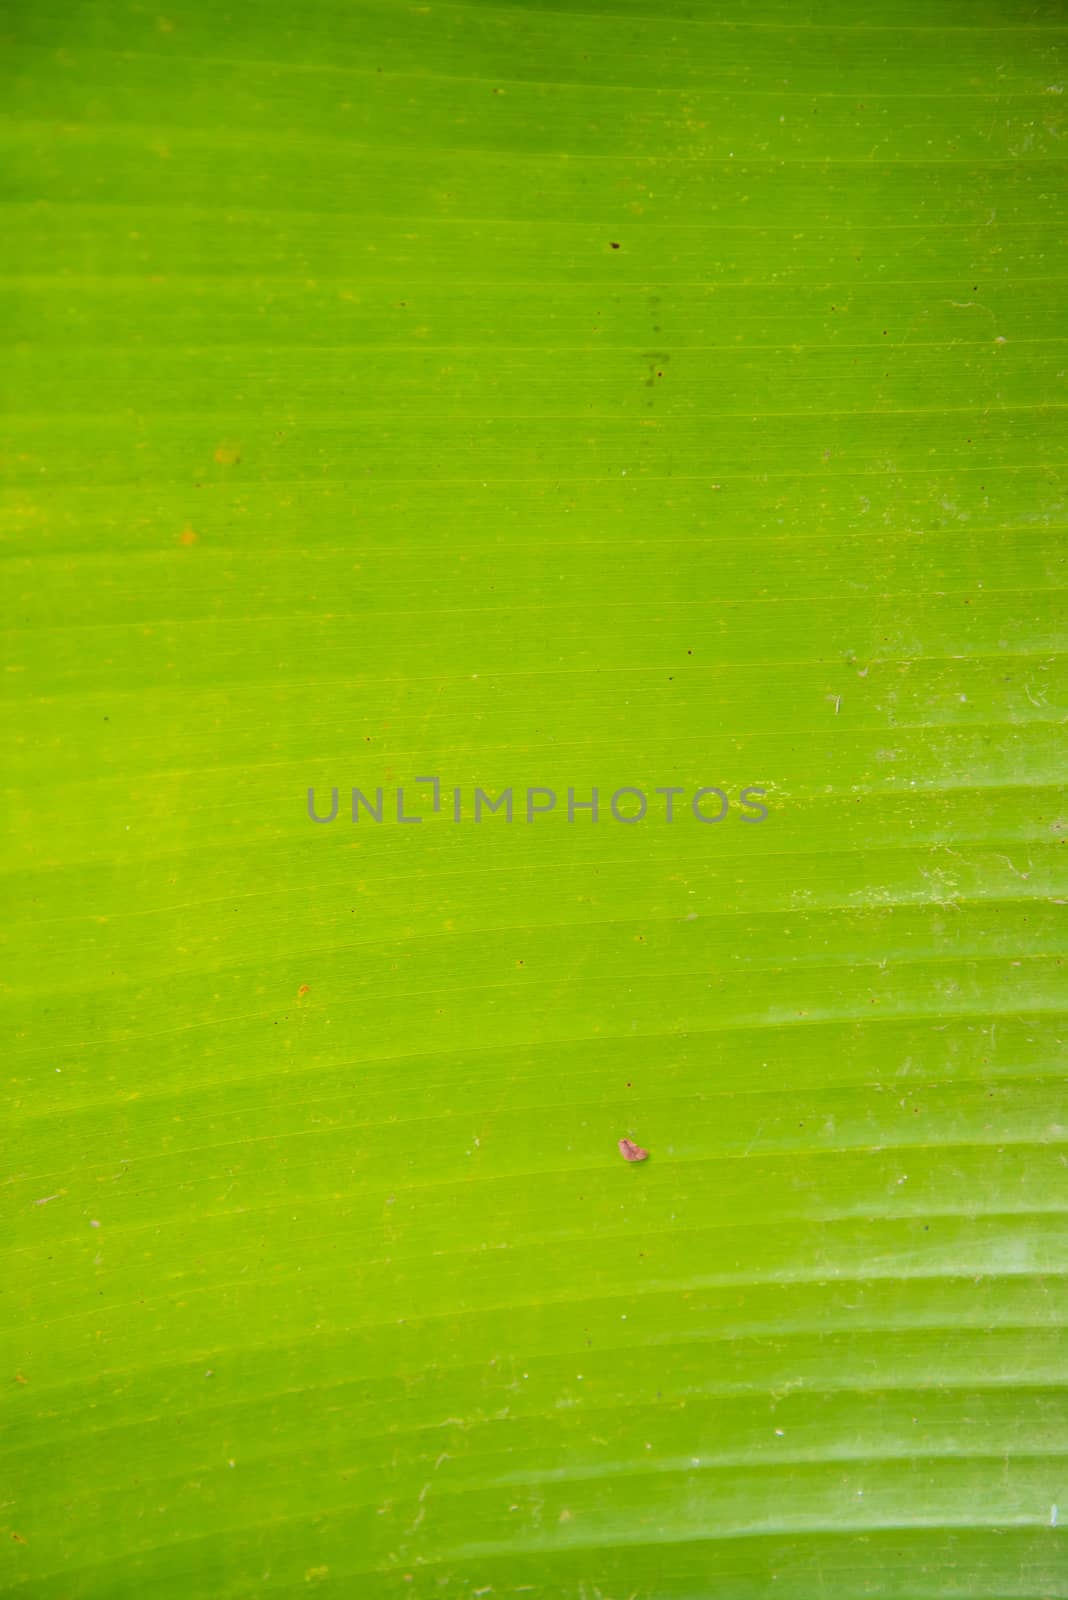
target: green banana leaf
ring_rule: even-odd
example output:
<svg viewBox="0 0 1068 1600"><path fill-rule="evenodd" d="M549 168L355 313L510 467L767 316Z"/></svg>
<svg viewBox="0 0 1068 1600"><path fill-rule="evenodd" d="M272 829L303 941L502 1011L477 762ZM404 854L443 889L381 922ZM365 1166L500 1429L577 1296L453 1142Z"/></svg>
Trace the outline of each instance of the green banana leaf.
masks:
<svg viewBox="0 0 1068 1600"><path fill-rule="evenodd" d="M1068 1595L1066 1240L1064 738L1065 7L1056 0L581 0L302 0L6 0L0 9L3 353L4 1127L0 1593L32 1600L234 1600L234 1596L576 1600L1047 1600Z"/></svg>

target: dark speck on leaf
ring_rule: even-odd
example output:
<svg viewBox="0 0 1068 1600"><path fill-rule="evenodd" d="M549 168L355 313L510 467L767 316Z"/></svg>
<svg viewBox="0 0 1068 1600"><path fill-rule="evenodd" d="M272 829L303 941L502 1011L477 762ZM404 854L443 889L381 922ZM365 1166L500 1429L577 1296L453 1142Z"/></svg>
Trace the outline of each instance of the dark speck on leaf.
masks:
<svg viewBox="0 0 1068 1600"><path fill-rule="evenodd" d="M610 248L617 251L620 247L620 243L616 241L610 241Z"/></svg>

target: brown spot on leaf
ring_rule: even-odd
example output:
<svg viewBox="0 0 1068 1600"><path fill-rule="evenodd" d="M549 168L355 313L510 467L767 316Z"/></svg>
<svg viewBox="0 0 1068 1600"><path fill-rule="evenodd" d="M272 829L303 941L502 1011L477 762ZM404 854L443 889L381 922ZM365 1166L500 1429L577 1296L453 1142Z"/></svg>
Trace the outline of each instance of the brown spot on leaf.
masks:
<svg viewBox="0 0 1068 1600"><path fill-rule="evenodd" d="M623 1137L617 1142L620 1153L626 1161L633 1163L643 1162L648 1159L649 1152L628 1137Z"/></svg>
<svg viewBox="0 0 1068 1600"><path fill-rule="evenodd" d="M186 526L179 536L181 545L188 547L193 545L198 542L198 535L192 527Z"/></svg>

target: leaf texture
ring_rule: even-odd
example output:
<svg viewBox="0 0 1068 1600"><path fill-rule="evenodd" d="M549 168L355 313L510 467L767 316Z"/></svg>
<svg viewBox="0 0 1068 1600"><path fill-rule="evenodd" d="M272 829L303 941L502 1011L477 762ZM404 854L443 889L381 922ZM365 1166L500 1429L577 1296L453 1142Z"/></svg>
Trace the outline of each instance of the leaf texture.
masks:
<svg viewBox="0 0 1068 1600"><path fill-rule="evenodd" d="M4 746L6 1123L0 1592L39 1600L229 1600L250 1595L655 1600L1043 1600L1068 1596L1064 824L1065 10L1055 0L608 2L195 1L10 0L2 7ZM610 798L624 788L647 798L640 821L616 821ZM338 819L315 827L305 805L338 787ZM527 821L527 790L553 790L556 807ZM354 785L384 814L349 820ZM473 816L475 788L516 810ZM763 790L764 821L745 816L743 789Z"/></svg>

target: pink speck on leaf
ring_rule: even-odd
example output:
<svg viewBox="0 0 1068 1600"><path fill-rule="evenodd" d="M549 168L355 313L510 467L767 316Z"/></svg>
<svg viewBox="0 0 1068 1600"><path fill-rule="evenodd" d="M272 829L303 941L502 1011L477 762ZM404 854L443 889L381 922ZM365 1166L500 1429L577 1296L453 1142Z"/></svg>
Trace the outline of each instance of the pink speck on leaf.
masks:
<svg viewBox="0 0 1068 1600"><path fill-rule="evenodd" d="M634 1163L646 1161L649 1155L648 1151L629 1138L623 1137L618 1142L618 1147L621 1154L626 1161Z"/></svg>

